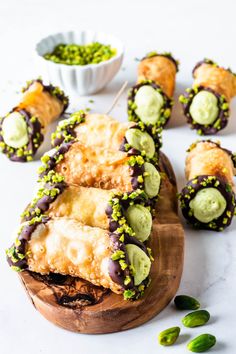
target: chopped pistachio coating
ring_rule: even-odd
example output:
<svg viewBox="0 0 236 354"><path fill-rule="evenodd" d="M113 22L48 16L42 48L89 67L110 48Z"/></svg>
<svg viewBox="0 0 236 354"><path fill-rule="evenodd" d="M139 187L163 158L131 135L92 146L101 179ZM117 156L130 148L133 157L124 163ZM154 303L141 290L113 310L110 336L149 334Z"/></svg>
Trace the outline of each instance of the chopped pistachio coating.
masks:
<svg viewBox="0 0 236 354"><path fill-rule="evenodd" d="M180 332L180 328L178 327L172 327L160 332L160 333L158 337L159 344L163 345L164 346L169 346L174 344L179 336Z"/></svg>
<svg viewBox="0 0 236 354"><path fill-rule="evenodd" d="M85 45L80 45L72 43L73 44L59 44L54 48L52 52L47 53L44 55L44 59L52 61L56 63L68 65L80 65L97 64L101 62L106 61L110 59L117 54L117 50L111 47L111 45L107 45L97 42L93 42Z"/></svg>

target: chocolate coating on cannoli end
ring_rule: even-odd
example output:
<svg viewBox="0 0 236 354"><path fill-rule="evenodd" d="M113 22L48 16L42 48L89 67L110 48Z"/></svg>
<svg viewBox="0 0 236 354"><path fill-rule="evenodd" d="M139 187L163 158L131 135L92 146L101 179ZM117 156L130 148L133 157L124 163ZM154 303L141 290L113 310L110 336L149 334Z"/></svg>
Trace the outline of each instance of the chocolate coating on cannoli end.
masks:
<svg viewBox="0 0 236 354"><path fill-rule="evenodd" d="M40 215L46 212L49 208L51 203L53 203L60 194L67 188L67 184L63 181L62 182L52 183L47 183L44 185L44 189L48 191L48 193L43 195L40 199L39 197L38 200L24 212L23 217L23 221L28 221L35 217L37 215L35 211L35 210L39 210ZM52 194L51 195L49 191L57 189L57 195L56 193Z"/></svg>
<svg viewBox="0 0 236 354"><path fill-rule="evenodd" d="M182 210L183 215L191 225L196 228L201 229L206 229L216 231L221 231L230 225L235 212L236 201L235 198L235 194L233 191L231 186L225 182L222 178L215 176L206 175L202 175L197 177L190 180L182 190L179 196L180 201L180 205ZM222 195L225 199L227 205L225 210L222 215L218 218L210 222L206 223L201 222L195 218L191 210L190 205L191 200L198 194L196 193L205 188L214 188L218 190Z"/></svg>
<svg viewBox="0 0 236 354"><path fill-rule="evenodd" d="M24 110L18 110L16 106L10 113L17 112L22 115L26 123L28 130L28 137L29 141L26 145L20 148L14 148L7 145L4 141L2 130L2 123L6 117L0 118L0 143L2 146L2 152L7 155L10 160L16 162L24 162L31 161L36 152L43 141L44 137L42 133L42 126L37 117L32 117L28 111Z"/></svg>
<svg viewBox="0 0 236 354"><path fill-rule="evenodd" d="M179 70L179 61L174 58L170 52L160 53L158 53L154 51L152 52L150 52L146 54L146 56L141 59L141 61L145 60L145 59L157 56L161 56L166 58L173 62L176 68L176 72L180 71Z"/></svg>
<svg viewBox="0 0 236 354"><path fill-rule="evenodd" d="M63 142L56 150L54 154L52 156L48 156L48 161L47 161L45 166L42 166L39 170L39 177L42 178L51 170L53 170L57 164L60 157L61 156L63 157L69 150L73 143L77 141L75 140L74 140L67 142ZM43 160L43 157L42 158Z"/></svg>
<svg viewBox="0 0 236 354"><path fill-rule="evenodd" d="M134 237L128 235L124 235L124 240L120 241L119 235L113 232L110 236L113 246L114 251L120 250L124 252L125 257L121 259L123 259L128 266L126 269L122 270L119 260L115 260L110 259L109 266L109 274L112 280L117 283L121 285L124 290L131 290L135 293L133 299L138 298L141 292L140 291L139 286L142 285L146 288L150 280L147 278L138 286L134 286L134 279L129 268L130 263L128 257L125 246L127 244L133 244L139 247L143 251L150 257L147 249L145 245ZM126 276L130 277L130 282L125 285L124 283Z"/></svg>
<svg viewBox="0 0 236 354"><path fill-rule="evenodd" d="M221 130L225 128L228 123L229 111L229 105L225 98L210 88L202 86L198 86L187 90L179 99L182 104L184 113L187 119L188 124L190 124L191 128L197 130L199 135L212 135L217 133ZM192 103L193 99L200 91L206 91L210 92L216 96L219 110L218 116L215 121L211 124L206 125L202 125L194 121L190 113L190 107Z"/></svg>
<svg viewBox="0 0 236 354"><path fill-rule="evenodd" d="M44 216L39 219L37 219L33 220L25 225L24 225L19 234L17 240L17 244L13 244L11 248L7 251L7 259L8 263L11 267L18 268L19 271L27 269L28 267L26 256L26 247L28 242L31 238L32 233L33 233L38 225L43 223L43 224L47 223L50 219L51 218L47 217Z"/></svg>
<svg viewBox="0 0 236 354"><path fill-rule="evenodd" d="M162 96L164 100L164 104L161 110L161 115L158 123L154 125L155 128L155 126L163 128L167 123L171 115L172 105L173 107L173 102L164 92L161 87L151 80L145 80L135 85L129 90L128 97L128 108L127 106L128 113L128 117L130 121L140 122L140 120L135 111L136 108L134 108L135 102L135 97L138 90L143 86L147 85L158 91ZM145 125L147 131L153 138L155 142L155 134L153 134L153 126L151 125ZM161 145L161 140L159 144ZM157 139L157 143L158 145L158 141Z"/></svg>

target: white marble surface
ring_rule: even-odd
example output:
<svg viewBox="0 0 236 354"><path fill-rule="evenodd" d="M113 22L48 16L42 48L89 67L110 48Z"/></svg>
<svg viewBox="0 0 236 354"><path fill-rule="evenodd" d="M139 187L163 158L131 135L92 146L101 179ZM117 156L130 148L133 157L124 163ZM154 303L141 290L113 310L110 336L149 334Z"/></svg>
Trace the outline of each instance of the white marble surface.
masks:
<svg viewBox="0 0 236 354"><path fill-rule="evenodd" d="M136 66L135 57L141 57L145 52L154 49L161 50L171 50L181 62L180 71L177 77L176 97L187 86L191 84L191 70L196 62L206 56L214 59L223 65L230 66L236 71L236 53L234 48L236 31L235 22L236 4L234 0L196 1L154 1L148 0L144 2L121 0L117 1L101 0L72 1L24 0L0 0L0 114L4 113L12 105L15 97L12 93L20 87L20 83L39 72L33 61L32 52L35 41L42 35L65 29L88 28L114 33L125 43L126 51L123 69L108 87L92 98L96 102L89 104L90 97L73 99L73 108L91 107L93 111L102 112L108 108L115 94L124 81L128 79L130 84L135 81ZM236 291L235 279L236 269L236 221L224 233L197 232L185 227L186 235L185 266L179 293L193 294L201 301L203 308L207 308L213 316L207 327L196 329L183 329L179 343L169 348L161 348L157 342L157 333L166 328L179 324L183 313L176 312L171 304L159 315L141 327L121 333L106 335L86 335L70 333L54 326L43 318L31 305L15 273L8 268L5 259L5 248L10 245L12 232L19 224L19 216L32 194L36 178L36 171L39 161L26 164L18 164L10 162L1 154L0 159L0 238L0 270L1 280L0 303L0 354L45 354L73 352L87 354L121 354L134 352L138 354L144 353L187 353L186 342L191 338L203 332L215 334L219 342L211 353L232 354L236 352L235 331L236 309L235 305ZM177 103L170 123L164 133L164 151L169 157L175 169L179 188L184 185L184 167L185 149L198 137L186 125ZM236 106L234 100L229 126L218 135L226 148L236 150ZM122 120L126 120L125 94L113 112L114 117ZM40 151L48 149L46 143Z"/></svg>

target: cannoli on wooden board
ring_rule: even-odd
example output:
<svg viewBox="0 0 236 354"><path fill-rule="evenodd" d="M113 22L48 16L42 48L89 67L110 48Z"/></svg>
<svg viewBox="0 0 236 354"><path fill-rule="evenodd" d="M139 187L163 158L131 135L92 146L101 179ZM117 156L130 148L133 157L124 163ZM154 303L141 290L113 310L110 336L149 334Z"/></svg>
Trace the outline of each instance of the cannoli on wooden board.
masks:
<svg viewBox="0 0 236 354"><path fill-rule="evenodd" d="M130 89L128 96L128 112L129 120L137 122L143 122L145 125L153 127L164 127L170 117L173 103L172 97L173 97L175 86L175 79L178 68L178 61L174 59L170 53L166 53L160 54L155 52L151 52L144 57L140 62L138 68L138 83Z"/></svg>
<svg viewBox="0 0 236 354"><path fill-rule="evenodd" d="M235 156L228 150L222 148L218 142L213 142L209 140L195 142L188 151L188 155L186 161L186 178L188 182L179 195L182 211L184 216L190 224L197 228L209 229L216 231L221 231L225 228L230 225L235 212L235 188L233 180L235 169Z"/></svg>
<svg viewBox="0 0 236 354"><path fill-rule="evenodd" d="M56 273L78 277L88 281L95 285L111 289L115 293L119 294L123 293L125 299L137 299L142 295L150 280L149 276L151 265L151 257L147 248L134 237L126 236L121 240L119 236L102 229L83 225L75 220L67 218L49 218L41 215L21 225L15 242L11 248L7 250L8 263L15 271L28 270L42 274Z"/></svg>
<svg viewBox="0 0 236 354"><path fill-rule="evenodd" d="M184 113L191 128L197 130L198 134L203 135L215 134L226 126L228 122L230 111L229 107L231 99L236 95L236 75L229 69L222 68L211 60L205 59L197 63L193 70L193 76L194 78L193 87L187 89L184 95L181 95L179 99L183 106Z"/></svg>
<svg viewBox="0 0 236 354"><path fill-rule="evenodd" d="M52 146L54 147L59 145L64 141L66 142L71 140L71 138L77 138L82 143L88 146L105 148L109 150L119 151L124 151L129 153L129 155L140 153L149 160L157 160L158 152L162 144L161 140L160 129L154 132L153 129L147 129L145 125L141 122L138 123L130 122L121 123L104 114L88 114L82 111L79 111L72 114L69 118L59 122L57 129L52 135Z"/></svg>
<svg viewBox="0 0 236 354"><path fill-rule="evenodd" d="M24 162L32 160L37 150L42 143L47 126L53 121L60 117L68 106L68 100L63 91L58 88L51 85L45 85L40 78L28 83L26 88L24 88L22 97L18 105L8 114L4 117L0 119L0 147L3 153L7 155L12 161Z"/></svg>
<svg viewBox="0 0 236 354"><path fill-rule="evenodd" d="M75 220L85 225L102 228L102 229L117 233L121 236L125 233L135 237L143 242L147 240L150 235L152 227L152 213L153 209L146 195L143 191L139 190L129 193L122 193L115 190L106 190L97 188L66 184L63 177L51 170L44 178L44 182L40 187L35 198L31 202L22 215L24 221L28 221L43 214L49 217L67 217Z"/></svg>
<svg viewBox="0 0 236 354"><path fill-rule="evenodd" d="M132 192L138 189L142 190L147 194L148 198L152 198L157 197L160 187L160 182L161 178L156 166L150 163L145 161L141 155L137 155L129 156L126 152L109 150L102 148L94 148L91 146L88 147L75 139L67 143L63 143L46 154L42 158L43 165L40 167L39 172L41 178L47 174L50 170L54 170L65 178L65 182L69 184L74 184L86 187L92 187L104 189L115 189L121 192Z"/></svg>

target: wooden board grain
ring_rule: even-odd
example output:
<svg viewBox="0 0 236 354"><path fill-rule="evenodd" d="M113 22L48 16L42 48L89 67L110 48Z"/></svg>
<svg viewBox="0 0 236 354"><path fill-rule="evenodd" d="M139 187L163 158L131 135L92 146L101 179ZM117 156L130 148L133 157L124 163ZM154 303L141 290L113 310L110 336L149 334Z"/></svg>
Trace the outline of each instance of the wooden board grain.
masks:
<svg viewBox="0 0 236 354"><path fill-rule="evenodd" d="M136 327L148 321L160 312L169 303L176 293L181 279L184 257L184 234L182 226L177 215L176 184L175 176L169 161L165 155L161 153L161 170L166 173L162 183L160 197L157 207L156 217L154 221L150 244L154 257L151 273L152 281L143 298L137 301L125 301L121 296L99 287L97 287L86 281L68 276L55 275L43 276L26 271L20 273L21 280L34 306L46 319L59 326L71 331L91 334L116 332Z"/></svg>

